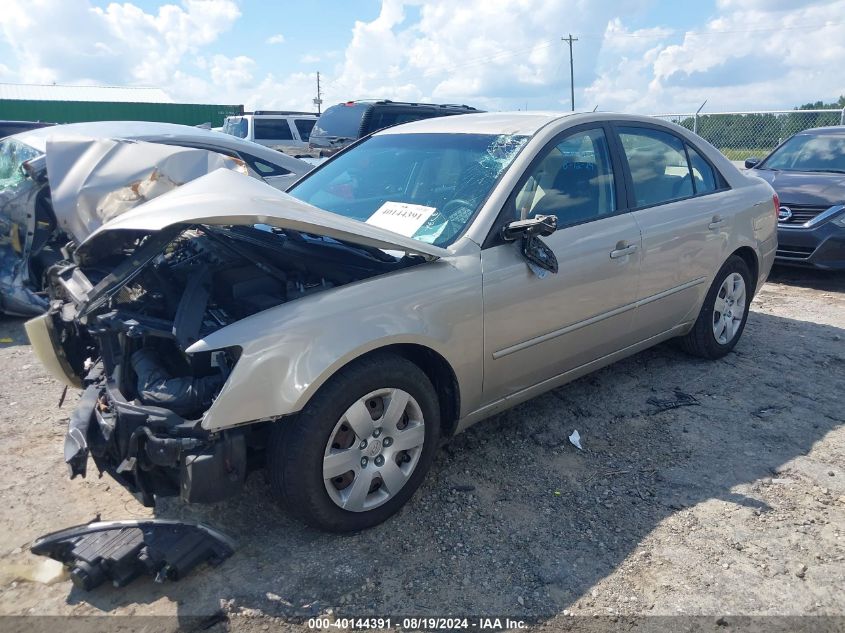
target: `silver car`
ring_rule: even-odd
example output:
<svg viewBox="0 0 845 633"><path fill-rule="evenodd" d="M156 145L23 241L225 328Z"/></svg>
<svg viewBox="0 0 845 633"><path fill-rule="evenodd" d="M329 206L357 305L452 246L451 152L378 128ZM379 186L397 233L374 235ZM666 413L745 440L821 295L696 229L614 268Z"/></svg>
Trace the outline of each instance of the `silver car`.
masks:
<svg viewBox="0 0 845 633"><path fill-rule="evenodd" d="M752 297L767 278L776 250L777 205L768 183L743 175L713 147L683 128L644 117L611 114L493 113L430 119L384 130L332 158L284 193L232 171L216 170L103 225L74 252L74 262L48 272L53 299L49 313L26 323L30 339L45 365L69 385L85 388L66 436L65 454L72 476L85 475L88 457L150 505L156 496L179 495L188 502L212 502L238 492L251 469L266 468L273 493L295 514L316 527L334 531L360 530L386 520L412 496L430 467L439 440L532 397L667 339L677 338L688 352L714 360L728 353L740 339Z"/></svg>
<svg viewBox="0 0 845 633"><path fill-rule="evenodd" d="M105 221L173 188L216 169L235 169L284 190L310 169L311 165L257 144L227 135L184 125L138 121L105 121L60 125L28 130L0 140L0 314L34 316L47 309L47 298L42 291L44 274L50 266L64 259L68 242L78 244Z"/></svg>

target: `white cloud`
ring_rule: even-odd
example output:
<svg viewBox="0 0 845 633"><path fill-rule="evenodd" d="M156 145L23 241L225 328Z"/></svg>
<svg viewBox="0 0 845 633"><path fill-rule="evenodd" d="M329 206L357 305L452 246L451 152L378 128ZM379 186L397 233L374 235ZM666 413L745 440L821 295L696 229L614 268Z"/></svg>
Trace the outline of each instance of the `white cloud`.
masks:
<svg viewBox="0 0 845 633"><path fill-rule="evenodd" d="M613 49L614 55L605 55L597 70L598 76L584 93L603 108L653 113L657 111L695 111L706 99L708 111L788 108L817 99L834 100L845 93L845 72L840 62L845 54L845 0L829 0L803 5L786 0L718 0L719 14L700 28L680 34L667 33L651 42L653 46L644 46L645 40L606 31L603 52Z"/></svg>
<svg viewBox="0 0 845 633"><path fill-rule="evenodd" d="M715 17L698 28L682 33L659 25L631 31L618 16L647 15L651 2L499 0L466 0L458 5L447 0L409 1L383 0L381 14L373 21L356 23L343 63L336 68L328 94L339 99L365 96L438 101L458 101L493 109L522 107L569 108L568 51L560 40L562 23L580 40L574 46L575 62L576 104L579 108L646 112L697 109L706 98L710 110L788 108L813 99L834 99L845 92L845 72L840 61L845 53L845 0L823 0L801 4L790 0L717 0Z"/></svg>
<svg viewBox="0 0 845 633"><path fill-rule="evenodd" d="M566 56L559 26L565 24L575 32L604 32L608 16L617 12L638 11L649 4L649 0L560 0L554 3L547 0L466 0L458 4L447 0L408 1L383 0L380 15L373 21L356 23L342 62L331 77L335 82L327 93L337 99L364 97L442 101L459 101L494 109L521 107L525 104L535 107L565 107L569 105L568 74L561 69ZM585 40L578 43L577 54L583 61L576 66L576 81L585 83L594 77L588 60L597 56L600 40Z"/></svg>
<svg viewBox="0 0 845 633"><path fill-rule="evenodd" d="M561 27L580 39L575 43L576 103L579 108L644 112L694 110L707 98L707 110L763 109L792 106L815 99L834 99L845 92L845 0L821 0L799 3L789 0L715 0L714 17L693 30L681 33L661 26L652 0L462 0L383 0L376 19L356 22L344 47L304 54L297 60L304 70L321 63L325 103L372 97L419 101L462 102L488 109L569 108L568 49L561 39ZM242 14L238 0L185 0L148 12L129 2L98 7L89 0L7 0L0 15L0 32L14 55L0 64L0 78L10 81L162 86L177 100L240 103L249 107L310 109L316 90L314 73L297 72L287 75L262 72L256 60L243 55L225 56L214 49L219 37L237 23ZM655 25L631 31L630 23L642 24L649 17ZM266 38L268 45L285 42L281 33Z"/></svg>
<svg viewBox="0 0 845 633"><path fill-rule="evenodd" d="M92 5L89 0L6 0L0 19L3 37L16 56L16 72L13 80L32 83L58 82L72 84L96 83L118 85L149 85L163 87L177 97L195 94L183 88L186 73L184 66L200 51L211 44L239 18L240 10L234 0L183 0L181 6L170 4L161 6L156 13L148 13L132 3L110 4L104 9Z"/></svg>

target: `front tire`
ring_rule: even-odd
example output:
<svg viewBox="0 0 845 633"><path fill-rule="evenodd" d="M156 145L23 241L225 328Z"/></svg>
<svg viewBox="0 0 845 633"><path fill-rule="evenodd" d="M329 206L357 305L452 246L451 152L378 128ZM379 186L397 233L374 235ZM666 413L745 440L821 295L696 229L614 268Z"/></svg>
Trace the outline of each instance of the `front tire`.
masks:
<svg viewBox="0 0 845 633"><path fill-rule="evenodd" d="M291 513L312 526L331 532L350 532L369 528L386 520L407 502L421 483L433 460L439 438L440 424L437 395L428 377L417 365L398 355L383 353L353 362L330 379L295 418L277 423L272 432L268 452L268 473L273 493Z"/></svg>
<svg viewBox="0 0 845 633"><path fill-rule="evenodd" d="M717 274L706 296L698 317L691 331L680 339L681 348L690 354L707 359L718 359L729 353L739 341L747 320L753 288L750 271L744 260L734 254L725 263Z"/></svg>

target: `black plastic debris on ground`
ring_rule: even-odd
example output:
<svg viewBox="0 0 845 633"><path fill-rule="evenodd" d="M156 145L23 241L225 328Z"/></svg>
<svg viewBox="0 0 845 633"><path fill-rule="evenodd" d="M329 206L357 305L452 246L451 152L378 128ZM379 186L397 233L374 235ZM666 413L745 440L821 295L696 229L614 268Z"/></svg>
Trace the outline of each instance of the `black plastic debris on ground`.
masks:
<svg viewBox="0 0 845 633"><path fill-rule="evenodd" d="M663 399L652 397L647 400L647 404L657 407L655 413L661 412L686 406L696 406L701 404L694 396L675 389L674 398Z"/></svg>
<svg viewBox="0 0 845 633"><path fill-rule="evenodd" d="M32 553L53 558L68 567L73 584L81 589L88 591L108 580L116 587L123 587L141 575L153 575L157 582L180 580L199 564L205 562L217 566L234 552L234 542L228 537L202 524L170 520L150 519L90 523L69 528L40 537L31 547Z"/></svg>

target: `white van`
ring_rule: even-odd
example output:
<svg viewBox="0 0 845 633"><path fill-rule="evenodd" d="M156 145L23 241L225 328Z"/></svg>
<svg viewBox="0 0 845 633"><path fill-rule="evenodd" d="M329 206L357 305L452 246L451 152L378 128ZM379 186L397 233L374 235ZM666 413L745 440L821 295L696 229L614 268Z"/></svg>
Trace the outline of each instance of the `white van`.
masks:
<svg viewBox="0 0 845 633"><path fill-rule="evenodd" d="M255 111L225 118L222 132L270 147L289 148L307 148L311 131L319 117L315 113L284 111Z"/></svg>

